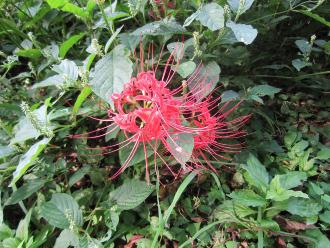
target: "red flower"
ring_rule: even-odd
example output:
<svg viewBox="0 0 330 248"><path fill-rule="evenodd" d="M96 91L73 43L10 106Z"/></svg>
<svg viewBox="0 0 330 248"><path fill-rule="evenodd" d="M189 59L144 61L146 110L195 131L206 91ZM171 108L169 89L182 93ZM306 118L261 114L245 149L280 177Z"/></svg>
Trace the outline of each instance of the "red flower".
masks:
<svg viewBox="0 0 330 248"><path fill-rule="evenodd" d="M227 143L225 140L241 137L247 134L241 129L250 116L244 116L231 120L227 120L228 116L242 103L240 102L231 107L232 102L226 102L219 110L220 97L213 98L209 96L205 97L205 93L213 82L204 75L201 75L201 66L199 66L189 79L179 87L173 89L169 87L174 75L178 64L175 65L174 55L177 51L176 49L171 53L164 68L161 79L156 78L157 67L145 70L144 65L142 47L141 43L140 62L140 72L125 84L122 92L113 94L114 109L108 109L108 119L102 120L112 124L83 135L78 135L74 137L83 137L91 139L98 138L115 131L119 128L126 136L126 140L115 145L92 149L108 149L103 154L114 152L123 147L134 144L125 162L112 178L116 178L121 172L127 168L139 148L144 150L146 167L146 177L149 182L148 147L154 152L153 158L157 174L157 158L176 176L168 162L174 157L185 169L191 170L208 167L216 172L210 160L219 160L228 159L222 154L229 152L236 153L240 151L242 143ZM180 135L192 137L191 144L184 144L185 140L180 140ZM92 136L90 135L106 128L110 130L103 134ZM171 158L163 154L160 149L168 149L167 154L172 154ZM186 92L189 86L190 91ZM92 117L93 119L100 120L100 119Z"/></svg>

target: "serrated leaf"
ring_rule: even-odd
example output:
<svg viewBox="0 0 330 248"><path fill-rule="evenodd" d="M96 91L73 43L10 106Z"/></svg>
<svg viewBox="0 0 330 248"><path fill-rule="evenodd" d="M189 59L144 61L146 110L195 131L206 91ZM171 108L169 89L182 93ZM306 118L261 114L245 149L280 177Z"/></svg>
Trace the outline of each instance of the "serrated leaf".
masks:
<svg viewBox="0 0 330 248"><path fill-rule="evenodd" d="M224 10L221 6L216 3L210 3L203 6L200 11L196 17L196 20L200 21L202 25L207 27L212 31L218 30L224 27Z"/></svg>
<svg viewBox="0 0 330 248"><path fill-rule="evenodd" d="M163 35L181 34L186 31L184 27L183 27L174 20L176 19L171 18L167 18L162 20L150 23L147 24L135 30L131 35L136 36L144 35L148 35L155 36L160 35L165 36Z"/></svg>
<svg viewBox="0 0 330 248"><path fill-rule="evenodd" d="M145 182L143 181L139 181L135 179L134 179L127 181L122 185L119 187L114 191L110 193L110 200L115 201L119 208L123 210L127 210L132 209L138 206L152 193L153 189L153 187L149 185Z"/></svg>
<svg viewBox="0 0 330 248"><path fill-rule="evenodd" d="M13 178L11 182L11 185L15 184L24 174L29 168L46 146L50 140L49 138L45 138L31 146L29 150L24 154L22 156L16 169L13 174Z"/></svg>
<svg viewBox="0 0 330 248"><path fill-rule="evenodd" d="M247 171L249 178L250 178L249 183L259 188L260 187L264 192L268 188L269 178L269 176L266 169L254 155L250 154L248 159L247 161L247 165L242 167Z"/></svg>
<svg viewBox="0 0 330 248"><path fill-rule="evenodd" d="M107 102L111 104L112 103L111 96L114 93L120 93L123 89L123 85L130 80L133 71L132 68L132 63L129 58L123 45L117 45L113 50L113 51L106 55L100 60L96 63L92 81L91 80L90 85L95 94L96 94Z"/></svg>
<svg viewBox="0 0 330 248"><path fill-rule="evenodd" d="M6 205L10 205L15 204L27 198L33 194L33 193L38 191L44 185L46 181L41 179L36 179L34 180L30 180L28 181L22 186L15 191L13 193L10 198L9 198L5 204Z"/></svg>
<svg viewBox="0 0 330 248"><path fill-rule="evenodd" d="M302 217L308 217L318 215L322 208L322 206L315 202L309 199L296 198L292 198L288 200L286 210L292 214L301 216Z"/></svg>
<svg viewBox="0 0 330 248"><path fill-rule="evenodd" d="M72 246L78 248L79 246L79 239L77 235L71 230L66 229L62 231L56 240L54 247L55 248L67 248Z"/></svg>
<svg viewBox="0 0 330 248"><path fill-rule="evenodd" d="M71 197L73 196L63 193L54 193L51 200L41 205L40 213L42 217L46 219L50 224L56 227L64 229L71 228L74 226L78 226L78 227L82 226L83 222L83 218L82 213L77 202Z"/></svg>
<svg viewBox="0 0 330 248"><path fill-rule="evenodd" d="M240 191L235 191L228 195L234 200L234 201L246 206L251 206L253 207L262 206L266 204L266 199L265 199L261 196L257 194L251 190L238 190Z"/></svg>
<svg viewBox="0 0 330 248"><path fill-rule="evenodd" d="M247 45L251 44L253 42L257 35L257 30L255 29L250 25L242 24L238 24L231 21L226 22L226 26L230 28L233 32L236 38L239 42L242 42Z"/></svg>
<svg viewBox="0 0 330 248"><path fill-rule="evenodd" d="M169 150L176 160L183 166L185 166L186 162L188 162L191 157L194 146L194 139L192 134L186 133L177 133L179 134L174 134L169 136L166 141L167 141L167 146Z"/></svg>

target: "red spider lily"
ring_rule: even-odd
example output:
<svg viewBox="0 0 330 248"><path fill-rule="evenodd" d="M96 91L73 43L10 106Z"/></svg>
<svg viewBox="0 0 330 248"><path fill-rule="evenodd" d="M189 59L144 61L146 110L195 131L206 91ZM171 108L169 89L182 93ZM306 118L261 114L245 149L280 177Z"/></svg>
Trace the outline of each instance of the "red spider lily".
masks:
<svg viewBox="0 0 330 248"><path fill-rule="evenodd" d="M101 149L103 154L111 153L132 144L133 146L121 168L112 176L112 180L128 167L138 149L142 147L145 155L146 171L146 178L149 183L149 160L148 148L153 152L155 170L158 177L157 166L157 160L162 162L171 172L175 176L170 162L173 158L187 170L205 169L205 163L208 168L216 172L209 159L218 160L229 159L221 154L226 153L236 153L240 151L241 143L232 144L224 141L244 136L245 132L241 130L250 116L244 116L231 120L227 120L228 116L242 103L240 102L231 107L232 102L227 102L220 108L218 107L221 97L204 96L214 82L208 78L206 73L201 73L202 65L198 66L194 73L180 86L175 88L169 87L172 81L179 62L175 62L174 55L178 50L174 49L167 61L160 80L156 78L159 62L162 55L162 51L155 69L154 66L153 47L149 47L148 58L151 50L152 56L152 70L145 66L143 57L142 42L140 48L140 62L138 74L124 85L122 92L113 94L114 109L108 109L108 118L104 120L94 117L90 118L101 121L110 122L111 124L88 133L74 136L82 138L95 139L102 137L119 129L124 133L126 140L113 145L89 149ZM184 143L183 134L190 139L191 144ZM93 135L103 129L108 129L105 133L98 135ZM166 154L160 151L165 148ZM191 148L185 148L187 145Z"/></svg>

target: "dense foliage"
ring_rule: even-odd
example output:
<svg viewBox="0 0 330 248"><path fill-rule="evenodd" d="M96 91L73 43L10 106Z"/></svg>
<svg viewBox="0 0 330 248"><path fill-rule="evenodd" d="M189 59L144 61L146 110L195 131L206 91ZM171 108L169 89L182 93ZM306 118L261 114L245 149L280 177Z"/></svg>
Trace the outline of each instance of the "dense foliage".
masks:
<svg viewBox="0 0 330 248"><path fill-rule="evenodd" d="M185 0L0 0L0 90L0 248L32 247L45 247L227 247L330 247L329 235L330 221L330 184L328 175L330 158L330 100L330 2L322 0L219 0L215 1ZM208 153L198 163L200 167L193 166L194 136L186 134L180 145L191 152L181 155L168 139L158 146L159 156L152 162L154 152L134 144L122 145L128 137L118 129L107 132L106 122L113 113L113 94L120 94L141 65L153 67L158 62L164 76L176 71L169 86L172 90L180 86L188 97L193 89L184 85L196 70L202 70L203 79L208 79L194 82L204 91L200 101L210 93L217 99L214 111L240 103L231 113L232 120L241 116L249 116L249 122L245 123L246 134L237 137L242 145L240 153L223 151L216 156ZM117 148L111 153L100 147L111 146ZM172 55L171 70L166 67L166 62ZM126 169L116 174L124 164ZM132 149L136 156L130 158ZM146 171L146 159L150 165Z"/></svg>

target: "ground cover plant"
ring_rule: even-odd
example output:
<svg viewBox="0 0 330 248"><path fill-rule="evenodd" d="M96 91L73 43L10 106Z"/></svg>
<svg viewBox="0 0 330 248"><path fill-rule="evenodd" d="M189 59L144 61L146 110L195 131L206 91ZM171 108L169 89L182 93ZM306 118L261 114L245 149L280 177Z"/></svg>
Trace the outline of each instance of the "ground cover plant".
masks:
<svg viewBox="0 0 330 248"><path fill-rule="evenodd" d="M0 182L0 247L8 248L67 247L224 247L329 247L330 209L330 184L328 175L330 156L329 96L330 90L330 2L322 0L220 0L216 1L188 0L30 0L23 1L0 0Z"/></svg>

